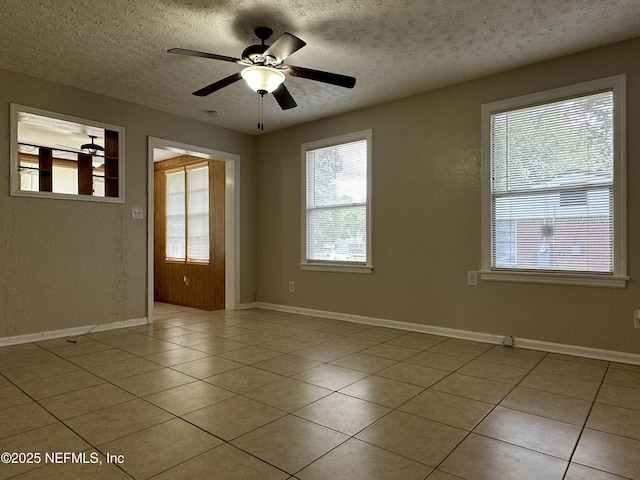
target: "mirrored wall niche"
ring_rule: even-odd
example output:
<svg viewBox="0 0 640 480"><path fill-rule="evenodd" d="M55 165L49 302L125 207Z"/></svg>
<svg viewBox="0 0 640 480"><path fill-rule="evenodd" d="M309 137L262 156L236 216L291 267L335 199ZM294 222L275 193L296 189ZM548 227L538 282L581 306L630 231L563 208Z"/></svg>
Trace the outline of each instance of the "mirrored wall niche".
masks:
<svg viewBox="0 0 640 480"><path fill-rule="evenodd" d="M124 128L16 104L11 104L11 167L11 194L15 196L28 196L85 200L120 203L124 202L123 180L124 174Z"/></svg>

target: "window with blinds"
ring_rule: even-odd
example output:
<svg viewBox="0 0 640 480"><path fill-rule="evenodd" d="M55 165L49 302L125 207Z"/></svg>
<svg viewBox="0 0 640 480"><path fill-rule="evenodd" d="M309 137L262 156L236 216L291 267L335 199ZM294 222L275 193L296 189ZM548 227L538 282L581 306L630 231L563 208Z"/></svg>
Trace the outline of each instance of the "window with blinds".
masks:
<svg viewBox="0 0 640 480"><path fill-rule="evenodd" d="M619 236L623 227L620 223L624 185L619 185L623 161L618 137L623 136L616 118L616 91L612 85L587 93L551 98L546 101L516 105L508 109L485 110L488 134L485 138L490 162L487 168L488 215L490 252L485 252L492 271L533 272L579 275L620 275L622 248Z"/></svg>
<svg viewBox="0 0 640 480"><path fill-rule="evenodd" d="M209 261L209 172L208 165L187 166L180 169L166 172L166 259L172 261L195 262L205 263Z"/></svg>
<svg viewBox="0 0 640 480"><path fill-rule="evenodd" d="M366 266L370 264L369 241L369 165L370 131L360 133L303 146L305 180L304 231L303 264L320 263L360 266Z"/></svg>

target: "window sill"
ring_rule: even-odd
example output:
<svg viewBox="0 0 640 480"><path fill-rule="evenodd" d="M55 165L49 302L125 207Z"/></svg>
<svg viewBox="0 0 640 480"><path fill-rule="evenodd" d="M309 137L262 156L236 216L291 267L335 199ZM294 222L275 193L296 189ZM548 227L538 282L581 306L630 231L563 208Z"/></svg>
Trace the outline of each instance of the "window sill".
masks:
<svg viewBox="0 0 640 480"><path fill-rule="evenodd" d="M332 263L326 262L328 263L300 263L301 270L312 271L337 272L340 273L349 273L368 274L372 273L373 266L369 265L355 264L348 264Z"/></svg>
<svg viewBox="0 0 640 480"><path fill-rule="evenodd" d="M502 271L482 270L480 273L480 278L485 281L520 283L547 284L552 285L566 285L613 288L625 288L629 277L623 276L597 275L591 274L568 274L551 272L547 273L543 272L524 272Z"/></svg>
<svg viewBox="0 0 640 480"><path fill-rule="evenodd" d="M193 266L208 266L210 262L206 261L187 260L181 259L169 258L165 258L165 263L173 264L177 264Z"/></svg>
<svg viewBox="0 0 640 480"><path fill-rule="evenodd" d="M105 203L120 204L124 204L124 199L122 196L118 197L103 197L90 195L74 194L69 194L49 192L18 190L13 190L10 194L11 196L20 197L29 197L33 198L67 200L92 202Z"/></svg>

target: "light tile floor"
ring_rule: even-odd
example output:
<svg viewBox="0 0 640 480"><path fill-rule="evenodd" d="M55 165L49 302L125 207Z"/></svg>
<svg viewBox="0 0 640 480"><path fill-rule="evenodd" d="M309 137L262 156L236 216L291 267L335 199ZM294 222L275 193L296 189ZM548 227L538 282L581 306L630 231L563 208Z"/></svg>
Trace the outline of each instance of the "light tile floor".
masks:
<svg viewBox="0 0 640 480"><path fill-rule="evenodd" d="M93 333L70 339L59 339L0 348L0 452L15 452L16 463L0 463L0 479L149 479L374 480L539 479L591 480L640 479L640 367L480 343L320 318L261 310L209 312L158 303L154 325ZM75 462L63 452L76 454Z"/></svg>

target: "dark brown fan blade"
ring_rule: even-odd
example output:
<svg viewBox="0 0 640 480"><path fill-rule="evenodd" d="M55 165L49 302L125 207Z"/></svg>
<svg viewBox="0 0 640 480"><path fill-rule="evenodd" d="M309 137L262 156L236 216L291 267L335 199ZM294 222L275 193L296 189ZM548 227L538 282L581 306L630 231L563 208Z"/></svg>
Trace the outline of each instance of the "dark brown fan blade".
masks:
<svg viewBox="0 0 640 480"><path fill-rule="evenodd" d="M199 57L218 60L236 63L240 61L240 59L221 55L191 50L179 48L171 48L166 52L177 54L191 56Z"/></svg>
<svg viewBox="0 0 640 480"><path fill-rule="evenodd" d="M274 91L273 90L273 95L278 103L282 110L285 110L293 108L297 106L297 104L293 98L288 90L283 83Z"/></svg>
<svg viewBox="0 0 640 480"><path fill-rule="evenodd" d="M295 36L286 32L282 33L275 41L264 53L264 55L274 57L279 64L281 62L292 54L306 45L306 42Z"/></svg>
<svg viewBox="0 0 640 480"><path fill-rule="evenodd" d="M206 96L214 92L234 83L242 78L240 71L223 79L213 83L197 91L193 92L193 95L200 96Z"/></svg>
<svg viewBox="0 0 640 480"><path fill-rule="evenodd" d="M353 88L356 82L354 77L347 76L334 73L315 70L296 66L287 65L282 67L282 70L286 75L298 77L312 80L330 84L347 88Z"/></svg>

